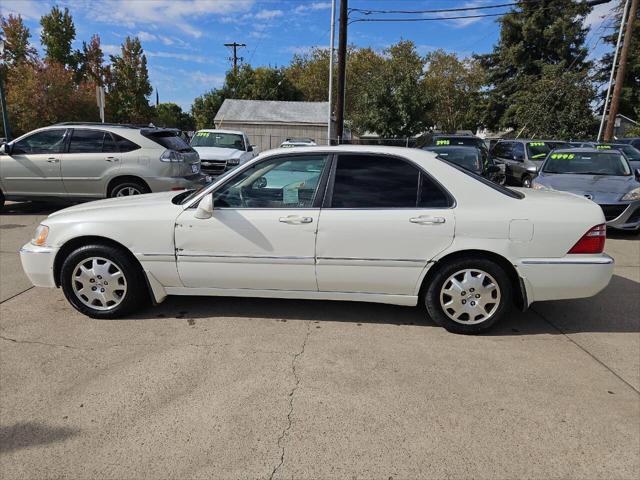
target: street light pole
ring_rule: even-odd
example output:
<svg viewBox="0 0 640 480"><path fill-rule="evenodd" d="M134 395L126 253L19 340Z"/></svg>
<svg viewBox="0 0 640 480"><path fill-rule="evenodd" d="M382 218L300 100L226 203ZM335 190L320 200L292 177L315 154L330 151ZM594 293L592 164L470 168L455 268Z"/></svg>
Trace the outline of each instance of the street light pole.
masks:
<svg viewBox="0 0 640 480"><path fill-rule="evenodd" d="M328 133L327 144L331 146L332 136L332 101L333 79L334 42L335 32L335 14L336 0L332 0L331 15L330 26L331 30L330 35L329 76L328 99Z"/></svg>

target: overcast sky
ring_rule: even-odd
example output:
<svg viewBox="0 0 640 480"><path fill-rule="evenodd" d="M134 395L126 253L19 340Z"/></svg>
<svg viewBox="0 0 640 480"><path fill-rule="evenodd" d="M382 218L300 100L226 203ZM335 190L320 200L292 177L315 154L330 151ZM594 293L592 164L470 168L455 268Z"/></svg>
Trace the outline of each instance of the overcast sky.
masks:
<svg viewBox="0 0 640 480"><path fill-rule="evenodd" d="M20 13L31 30L33 43L39 48L40 16L48 12L53 4L69 8L75 22L77 34L75 48L96 33L100 35L105 54L118 53L121 42L128 35L138 35L147 55L151 81L158 90L162 102L175 102L188 110L195 97L210 89L221 85L232 53L222 44L236 41L248 45L239 51L245 61L255 66L264 65L278 66L288 64L293 54L307 50L313 46L329 46L331 1L273 0L64 0L55 2L47 0L0 0L1 14ZM439 47L463 56L490 51L499 36L499 28L495 17L407 23L353 23L349 29L349 43L381 49L402 39L413 40L422 55ZM352 8L416 10L502 4L510 0L422 0L351 0L348 5ZM594 57L598 57L608 48L598 39L612 21L615 0L595 8L586 21L591 28L587 43ZM493 10L462 12L457 15L506 12L507 7ZM413 15L397 15L405 18Z"/></svg>

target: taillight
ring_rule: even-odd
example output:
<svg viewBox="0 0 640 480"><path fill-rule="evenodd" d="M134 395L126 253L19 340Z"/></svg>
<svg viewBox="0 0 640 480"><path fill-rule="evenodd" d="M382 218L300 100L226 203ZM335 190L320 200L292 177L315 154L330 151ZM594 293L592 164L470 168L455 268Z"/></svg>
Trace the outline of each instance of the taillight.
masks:
<svg viewBox="0 0 640 480"><path fill-rule="evenodd" d="M573 247L569 250L568 254L589 254L602 253L604 249L606 236L606 228L605 224L600 224L592 228L583 235Z"/></svg>

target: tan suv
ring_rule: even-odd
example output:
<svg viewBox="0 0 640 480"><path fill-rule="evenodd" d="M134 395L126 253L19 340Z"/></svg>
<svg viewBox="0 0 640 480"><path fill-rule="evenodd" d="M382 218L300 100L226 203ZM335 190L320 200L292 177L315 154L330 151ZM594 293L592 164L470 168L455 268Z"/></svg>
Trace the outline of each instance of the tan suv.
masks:
<svg viewBox="0 0 640 480"><path fill-rule="evenodd" d="M178 130L152 127L141 127L113 124L63 123L35 130L1 146L0 151L0 208L5 200L36 200L56 197L81 200L132 195L201 186L208 179L200 172L200 160L197 152L180 137Z"/></svg>

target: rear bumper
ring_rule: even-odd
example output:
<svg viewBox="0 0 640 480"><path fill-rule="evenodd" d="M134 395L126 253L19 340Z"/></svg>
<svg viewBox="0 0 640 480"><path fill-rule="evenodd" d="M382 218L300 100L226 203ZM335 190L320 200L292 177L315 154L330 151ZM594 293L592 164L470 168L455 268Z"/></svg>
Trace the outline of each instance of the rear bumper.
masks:
<svg viewBox="0 0 640 480"><path fill-rule="evenodd" d="M592 297L608 285L613 274L614 266L614 259L604 253L600 255L572 255L568 257L556 258L540 258L522 259L515 265L526 287L528 304L538 301Z"/></svg>
<svg viewBox="0 0 640 480"><path fill-rule="evenodd" d="M158 192L183 189L199 188L205 185L211 181L211 179L208 175L196 174L195 175L183 177L146 177L145 180L151 189L152 192Z"/></svg>
<svg viewBox="0 0 640 480"><path fill-rule="evenodd" d="M58 249L53 247L39 247L27 242L20 250L20 257L23 269L25 273L33 285L40 287L48 287L53 288L57 286L54 277L54 262Z"/></svg>

